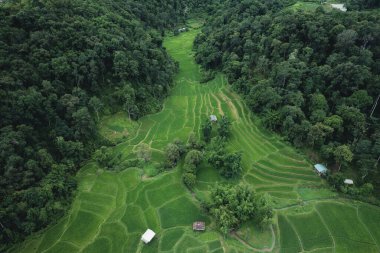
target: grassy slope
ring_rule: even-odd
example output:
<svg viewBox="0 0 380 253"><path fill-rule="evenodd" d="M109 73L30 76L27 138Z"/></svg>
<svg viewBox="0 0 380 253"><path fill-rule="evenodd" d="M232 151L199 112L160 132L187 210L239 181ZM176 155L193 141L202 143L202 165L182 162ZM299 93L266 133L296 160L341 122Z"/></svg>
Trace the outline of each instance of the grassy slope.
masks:
<svg viewBox="0 0 380 253"><path fill-rule="evenodd" d="M126 159L131 158L136 145L142 142L149 144L153 148L155 161L162 157L162 149L176 137L185 141L192 130L199 135L200 125L204 118L211 114L227 114L232 120L232 138L228 149L243 151L244 174L241 181L249 184L260 192L267 192L273 197L276 208L276 218L273 226L261 231L249 223L236 233L239 237L231 236L224 238L215 231L215 226L200 209L199 204L181 183L180 168L149 179L143 179L141 169L128 169L119 173L101 172L95 163L91 162L84 166L78 174L79 187L77 196L68 215L55 225L15 247L11 252L167 252L250 252L255 251L294 252L298 250L317 252L379 252L380 235L376 226L380 218L380 208L341 200L332 200L335 196L312 171L312 166L306 159L284 143L276 136L263 130L256 118L252 115L239 97L229 89L223 76L219 75L212 81L205 85L199 84L199 68L194 62L191 47L197 30L193 30L176 37L167 38L165 45L170 53L180 64L180 72L176 79L177 84L161 112L141 118L134 137L114 148L115 154L121 154ZM213 169L206 166L200 172L195 194L204 198L216 181L223 180ZM138 240L148 226L157 232L156 238L148 245L144 245ZM205 220L208 228L205 233L194 233L191 229L191 222L200 219ZM117 125L123 124L121 119Z"/></svg>

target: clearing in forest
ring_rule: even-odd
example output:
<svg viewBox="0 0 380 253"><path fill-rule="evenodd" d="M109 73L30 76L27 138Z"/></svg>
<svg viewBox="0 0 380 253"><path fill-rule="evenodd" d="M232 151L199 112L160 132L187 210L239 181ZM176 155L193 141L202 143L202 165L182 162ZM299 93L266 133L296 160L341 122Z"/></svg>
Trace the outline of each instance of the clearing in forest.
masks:
<svg viewBox="0 0 380 253"><path fill-rule="evenodd" d="M192 43L198 31L194 29L175 37L167 37L165 46L174 59L180 62L180 71L176 78L176 84L160 112L140 118L135 127L128 120L123 128L123 119L113 123L110 117L104 122L105 132L112 132L114 138L125 138L126 140L113 148L113 152L126 160L134 157L133 152L140 143L147 143L153 150L153 162L162 159L164 147L176 138L186 141L191 131L199 136L201 123L211 114L228 115L232 122L232 136L228 146L229 150L242 151L244 172L240 181L250 185L258 192L266 192L272 196L276 211L273 225L261 231L248 221L241 229L226 238L217 232L215 224L201 209L196 197L203 198L217 181L223 181L218 172L208 166L203 166L200 170L194 196L182 184L180 167L151 178L142 178L143 170L136 168L129 168L120 172L102 171L95 162L89 161L77 174L79 184L77 195L68 214L54 225L13 248L10 252L97 252L101 253L136 252L163 252L167 253L192 252L307 252L380 252L380 235L378 227L380 223L380 208L338 198L313 171L311 163L275 135L266 131L255 116L251 114L241 98L228 87L225 77L220 74L206 84L201 84L199 67L193 60ZM141 236L148 227L156 232L156 237L147 246L140 241ZM206 232L193 232L192 223L198 220L206 221Z"/></svg>

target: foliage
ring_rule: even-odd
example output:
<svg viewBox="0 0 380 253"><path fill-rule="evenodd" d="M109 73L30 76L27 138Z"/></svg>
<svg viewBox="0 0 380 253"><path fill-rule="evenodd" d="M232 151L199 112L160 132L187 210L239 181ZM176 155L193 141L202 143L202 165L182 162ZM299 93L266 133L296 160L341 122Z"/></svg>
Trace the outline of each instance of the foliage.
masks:
<svg viewBox="0 0 380 253"><path fill-rule="evenodd" d="M232 178L236 177L240 175L242 171L241 160L241 152L228 153L225 149L223 139L214 139L208 148L208 163L212 166L217 169L222 176L226 178Z"/></svg>
<svg viewBox="0 0 380 253"><path fill-rule="evenodd" d="M185 159L185 164L193 165L197 167L198 166L199 166L203 159L203 157L202 152L201 152L197 150L191 150L186 154Z"/></svg>
<svg viewBox="0 0 380 253"><path fill-rule="evenodd" d="M101 147L95 151L93 157L96 162L102 167L108 170L115 170L117 165L119 164L119 157L114 157L111 149L107 147L103 146Z"/></svg>
<svg viewBox="0 0 380 253"><path fill-rule="evenodd" d="M378 163L379 153L377 147L380 125L378 110L370 117L372 109L376 108L376 98L380 93L378 60L380 56L380 16L378 11L349 12L345 15L338 11L325 12L323 8L307 11L298 11L284 7L292 2L282 0L270 1L249 0L240 2L229 0L207 20L205 27L195 40L196 60L207 71L223 70L234 89L242 94L252 111L261 115L265 126L272 130L279 132L295 145L301 147L310 147L324 155L329 164L339 163L343 168L352 167L356 169L360 178L364 178L364 182L370 182L380 189L380 176ZM349 9L354 5L356 9L375 8L379 6L375 1L365 1L347 0Z"/></svg>
<svg viewBox="0 0 380 253"><path fill-rule="evenodd" d="M188 141L186 147L187 149L191 149L202 150L204 148L205 144L204 142L200 140L196 137L195 133L191 132L193 133L190 133Z"/></svg>
<svg viewBox="0 0 380 253"><path fill-rule="evenodd" d="M108 168L111 162L112 158L112 154L111 150L104 146L102 146L102 147L94 152L94 159L100 166Z"/></svg>
<svg viewBox="0 0 380 253"><path fill-rule="evenodd" d="M201 78L200 83L206 83L214 79L216 75L215 71L209 70L205 70L201 72Z"/></svg>
<svg viewBox="0 0 380 253"><path fill-rule="evenodd" d="M224 138L228 138L230 135L230 127L231 123L227 116L222 116L222 117L218 122L218 133L220 137Z"/></svg>
<svg viewBox="0 0 380 253"><path fill-rule="evenodd" d="M253 219L259 224L267 223L273 216L273 211L270 205L270 201L266 195L257 195L252 189L245 185L226 186L220 185L216 185L211 192L211 201L205 205L209 212L216 220L220 230L226 235L231 230L236 229L240 226L242 222Z"/></svg>
<svg viewBox="0 0 380 253"><path fill-rule="evenodd" d="M334 155L336 162L340 164L339 167L340 167L342 163L352 162L353 155L350 149L347 145L341 145L336 148L334 152Z"/></svg>
<svg viewBox="0 0 380 253"><path fill-rule="evenodd" d="M183 174L182 179L185 185L191 190L195 186L196 180L196 176L195 174L186 172L186 173Z"/></svg>
<svg viewBox="0 0 380 253"><path fill-rule="evenodd" d="M145 162L147 162L151 160L152 153L150 148L148 144L144 143L142 143L137 146L136 155L137 157Z"/></svg>
<svg viewBox="0 0 380 253"><path fill-rule="evenodd" d="M357 10L370 9L374 8L379 8L380 6L380 2L376 0L345 0L348 7L348 9Z"/></svg>
<svg viewBox="0 0 380 253"><path fill-rule="evenodd" d="M171 168L175 167L184 153L185 153L186 149L184 145L181 141L177 139L173 143L169 143L166 148L165 151L166 162L166 166Z"/></svg>
<svg viewBox="0 0 380 253"><path fill-rule="evenodd" d="M197 150L191 150L186 154L185 158L184 169L182 177L182 179L185 185L191 190L192 190L195 185L196 181L196 175L200 165L202 163L203 159L203 155L201 151Z"/></svg>
<svg viewBox="0 0 380 253"><path fill-rule="evenodd" d="M202 132L204 140L206 143L210 142L211 138L212 130L212 124L210 120L206 118L203 124L202 125Z"/></svg>
<svg viewBox="0 0 380 253"><path fill-rule="evenodd" d="M61 215L69 205L72 192L75 188L75 183L70 183L81 162L88 158L97 147L106 144L98 135L95 123L106 110L112 112L123 110L130 118L135 119L159 109L173 82L173 76L179 67L168 55L162 44L163 30L184 20L191 10L207 3L207 1L177 1L175 5L170 1L160 1L160 4L130 0L101 1L97 0L81 1L27 1L8 1L0 3L0 146L2 151L0 157L0 194L2 198L0 208L2 228L13 232L1 232L0 237L1 244L14 242L44 227ZM50 194L49 181L51 176L55 178L62 177L59 193ZM46 200L40 202L37 210L32 202L24 201L30 192L36 195L46 195ZM104 157L99 162L107 163ZM58 177L56 168L60 168ZM97 154L101 157L105 154Z"/></svg>
<svg viewBox="0 0 380 253"><path fill-rule="evenodd" d="M360 186L354 185L346 185L344 182L345 178L343 174L339 172L338 173L330 174L327 175L327 180L330 185L336 190L356 198L364 197L368 197L372 194L374 189L372 184L370 183L366 183Z"/></svg>
<svg viewBox="0 0 380 253"><path fill-rule="evenodd" d="M172 143L169 143L166 148L165 151L166 161L168 166L171 167L175 167L180 158L180 153L179 148L176 144Z"/></svg>

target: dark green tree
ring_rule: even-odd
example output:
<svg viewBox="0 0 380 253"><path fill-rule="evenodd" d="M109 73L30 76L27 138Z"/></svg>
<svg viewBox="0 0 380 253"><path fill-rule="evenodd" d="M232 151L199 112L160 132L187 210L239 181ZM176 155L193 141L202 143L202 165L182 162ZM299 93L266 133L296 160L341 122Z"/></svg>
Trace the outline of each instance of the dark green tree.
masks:
<svg viewBox="0 0 380 253"><path fill-rule="evenodd" d="M219 136L225 138L229 138L230 136L230 127L231 123L227 116L222 116L222 117L218 122L218 132Z"/></svg>
<svg viewBox="0 0 380 253"><path fill-rule="evenodd" d="M212 124L210 120L208 119L206 119L202 125L202 132L204 140L206 143L210 142L211 138L212 130Z"/></svg>

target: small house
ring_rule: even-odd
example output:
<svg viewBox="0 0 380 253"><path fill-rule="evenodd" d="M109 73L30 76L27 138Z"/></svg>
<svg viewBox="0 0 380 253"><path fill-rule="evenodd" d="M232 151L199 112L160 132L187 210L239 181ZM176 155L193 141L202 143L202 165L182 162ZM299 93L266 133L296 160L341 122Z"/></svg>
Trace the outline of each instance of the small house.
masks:
<svg viewBox="0 0 380 253"><path fill-rule="evenodd" d="M325 175L327 171L327 169L324 165L320 164L315 164L314 167L315 171L321 176L321 175Z"/></svg>
<svg viewBox="0 0 380 253"><path fill-rule="evenodd" d="M210 121L212 122L216 122L217 120L217 119L216 115L210 115Z"/></svg>
<svg viewBox="0 0 380 253"><path fill-rule="evenodd" d="M193 230L196 231L204 231L205 229L205 222L199 221L197 221L193 223Z"/></svg>
<svg viewBox="0 0 380 253"><path fill-rule="evenodd" d="M345 179L344 182L344 184L349 185L353 185L354 183L352 179Z"/></svg>
<svg viewBox="0 0 380 253"><path fill-rule="evenodd" d="M142 235L141 240L145 243L147 244L148 243L152 240L155 235L155 231L154 233L151 229L147 229L145 233Z"/></svg>
<svg viewBox="0 0 380 253"><path fill-rule="evenodd" d="M347 10L347 9L344 4L331 4L331 7L335 9L339 10L343 12L346 12Z"/></svg>

